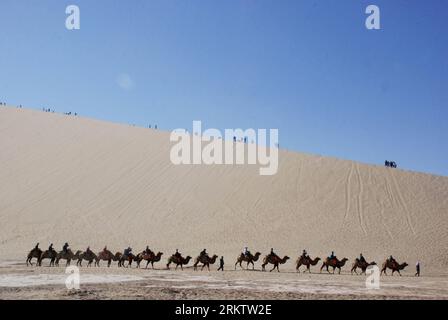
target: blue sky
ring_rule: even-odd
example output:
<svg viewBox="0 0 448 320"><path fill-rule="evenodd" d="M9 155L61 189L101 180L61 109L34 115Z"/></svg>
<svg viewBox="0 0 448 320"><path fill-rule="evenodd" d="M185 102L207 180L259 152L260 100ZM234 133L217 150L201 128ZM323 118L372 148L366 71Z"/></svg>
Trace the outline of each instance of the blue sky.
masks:
<svg viewBox="0 0 448 320"><path fill-rule="evenodd" d="M161 129L190 128L193 120L202 120L204 128L278 128L280 146L288 149L381 165L385 159L395 160L401 168L448 175L448 127L446 123L448 116L448 46L446 32L447 2L443 0L346 1L202 0L119 1L63 0L33 1L1 0L0 8L0 101L38 108L48 106L60 111L75 111L84 116L144 126L157 123ZM79 5L81 12L81 30L69 31L65 28L65 7L71 4ZM367 16L364 12L368 4L376 4L381 10L381 30L367 30L364 24Z"/></svg>

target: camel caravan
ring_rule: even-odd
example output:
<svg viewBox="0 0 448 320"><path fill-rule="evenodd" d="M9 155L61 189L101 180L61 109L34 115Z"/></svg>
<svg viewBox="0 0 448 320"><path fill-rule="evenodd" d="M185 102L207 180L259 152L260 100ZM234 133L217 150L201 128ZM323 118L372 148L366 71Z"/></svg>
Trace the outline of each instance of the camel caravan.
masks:
<svg viewBox="0 0 448 320"><path fill-rule="evenodd" d="M117 262L118 267L131 268L133 263L139 268L142 261L146 262L145 269L151 264L151 268L154 269L154 263L160 262L163 254L161 251L156 253L147 246L145 250L137 254L132 254L132 248L128 247L122 252L113 253L105 247L97 254L92 251L89 246L85 251L78 250L74 253L69 247L68 243L65 243L61 251L57 252L51 244L48 250L42 251L38 244L27 254L26 264L33 266L32 259L36 258L36 266L42 266L42 261L48 259L50 267L58 267L60 260L65 260L65 265L69 266L72 261L76 261L77 266L82 267L83 260L87 262L87 267L100 267L100 262L103 261L107 262L107 267L111 266L112 262ZM300 274L300 268L304 267L303 273L307 272L311 274L311 267L316 266L321 260L320 274L324 269L328 273L334 274L336 270L341 274L341 269L345 266L349 259L347 258L338 259L333 252L323 260L319 257L311 258L304 249L302 253L296 260L296 271ZM210 265L214 265L218 258L218 255L214 254L210 256L205 249L193 260L191 256L183 257L177 248L175 253L168 257L166 265L166 269L170 269L170 265L174 265L176 270L180 266L181 270L190 263L190 261L194 261L192 266L195 271L200 267L201 271L205 268L210 272ZM246 248L237 256L234 268L236 271L238 266L242 269L248 270L251 265L251 270L255 270L255 263L260 260L261 255L260 251L253 254ZM280 273L279 266L284 264L290 259L289 255L282 258L271 249L270 253L263 257L261 267L261 271L266 271L266 265L272 264L271 272L275 270ZM351 268L351 274L366 274L367 267L378 265L373 261L368 263L361 253L353 262ZM387 269L392 270L392 275L396 272L401 276L400 271L405 269L409 265L405 262L400 264L391 256L382 264L381 273L387 275ZM224 270L224 258L221 256L219 270Z"/></svg>

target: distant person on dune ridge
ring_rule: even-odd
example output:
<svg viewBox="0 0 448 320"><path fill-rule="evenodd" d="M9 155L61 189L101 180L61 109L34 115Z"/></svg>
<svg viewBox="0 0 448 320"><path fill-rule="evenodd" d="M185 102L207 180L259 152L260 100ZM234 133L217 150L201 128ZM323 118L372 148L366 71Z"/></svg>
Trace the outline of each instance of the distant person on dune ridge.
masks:
<svg viewBox="0 0 448 320"><path fill-rule="evenodd" d="M416 271L415 276L420 277L420 263L421 262L417 261L416 266Z"/></svg>

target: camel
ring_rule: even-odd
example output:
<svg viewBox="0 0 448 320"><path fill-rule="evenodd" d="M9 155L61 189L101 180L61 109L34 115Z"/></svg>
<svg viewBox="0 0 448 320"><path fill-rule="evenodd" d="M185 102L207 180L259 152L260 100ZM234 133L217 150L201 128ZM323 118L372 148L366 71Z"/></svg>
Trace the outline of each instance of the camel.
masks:
<svg viewBox="0 0 448 320"><path fill-rule="evenodd" d="M263 271L265 271L265 266L270 263L274 265L273 269L270 270L270 273L271 272L276 269L279 273L279 264L284 264L291 258L287 256L283 256L285 257L281 259L280 257L274 254L269 254L263 259L262 270Z"/></svg>
<svg viewBox="0 0 448 320"><path fill-rule="evenodd" d="M345 264L348 260L347 258L343 258L342 260L338 260L336 257L332 258L333 259L328 258L324 261L320 269L320 272L322 272L322 270L325 266L328 273L330 273L327 267L332 267L333 269L333 274L334 274L336 267L339 271L339 275L341 273L341 269Z"/></svg>
<svg viewBox="0 0 448 320"><path fill-rule="evenodd" d="M303 265L306 266L306 270L303 272L305 272L308 270L309 273L311 273L310 268L310 266L314 266L321 260L318 256L314 259L312 259L308 256L305 257L301 256L297 259L296 264L296 268L297 272L300 272L299 268Z"/></svg>
<svg viewBox="0 0 448 320"><path fill-rule="evenodd" d="M176 264L176 268L174 269L177 269L180 264L182 271L183 269L183 265L187 265L191 259L191 256L186 256L188 257L184 258L181 256L177 257L176 255L172 255L168 260L167 267L167 269L169 269L169 265L172 263Z"/></svg>
<svg viewBox="0 0 448 320"><path fill-rule="evenodd" d="M82 260L84 260L88 261L88 263L87 267L91 267L93 261L95 261L95 266L99 266L98 262L99 260L97 255L91 251L89 252L79 252L78 256L77 257L78 260L76 265L82 267Z"/></svg>
<svg viewBox="0 0 448 320"><path fill-rule="evenodd" d="M361 269L361 275L366 273L366 269L370 266L377 265L374 261L369 263L365 261L363 262L361 262L357 257L352 265L351 273L355 272L355 274L359 274L356 271L357 267Z"/></svg>
<svg viewBox="0 0 448 320"><path fill-rule="evenodd" d="M150 262L153 270L154 268L154 263L160 261L163 254L162 252L158 252L156 255L155 253L151 251L150 253L143 252L136 256L140 257L138 258L140 259L137 263L137 267L139 267L140 263L142 260L146 260L147 262L146 266L145 268L147 269Z"/></svg>
<svg viewBox="0 0 448 320"><path fill-rule="evenodd" d="M57 252L54 250L45 250L41 255L38 260L38 265L41 266L42 262L42 260L46 259L50 259L50 267L53 266L54 266L55 260L57 256Z"/></svg>
<svg viewBox="0 0 448 320"><path fill-rule="evenodd" d="M212 264L214 264L218 256L216 254L211 257L208 256L208 254L204 255L201 255L196 258L193 266L195 271L197 270L197 265L200 263L202 263L201 271L203 270L206 265L208 269L209 272L210 270L209 265Z"/></svg>
<svg viewBox="0 0 448 320"><path fill-rule="evenodd" d="M61 259L66 260L66 266L69 266L71 262L71 260L78 258L71 250L72 249L68 249L67 252L62 251L57 254L55 264L57 266L59 266L59 262ZM80 255L81 251L80 251L75 252Z"/></svg>
<svg viewBox="0 0 448 320"><path fill-rule="evenodd" d="M26 261L27 267L30 263L31 267L33 264L31 260L34 258L38 259L37 260L36 264L38 264L40 258L42 254L42 250L38 248L34 248L28 253Z"/></svg>
<svg viewBox="0 0 448 320"><path fill-rule="evenodd" d="M382 268L380 275L384 272L385 275L387 275L386 270L388 268L392 270L392 274L393 276L394 272L398 272L401 277L400 269L401 270L402 270L409 265L406 262L401 264L400 264L397 262L392 262L388 259L383 263Z"/></svg>
<svg viewBox="0 0 448 320"><path fill-rule="evenodd" d="M107 250L102 250L104 251L99 252L95 261L95 266L100 266L99 263L102 259L103 260L108 262L108 267L110 267L112 261L116 261L118 256L113 254L111 251Z"/></svg>
<svg viewBox="0 0 448 320"><path fill-rule="evenodd" d="M247 256L242 253L237 257L237 260L235 264L235 271L236 269L237 264L239 264L242 269L242 261L247 262L246 270L247 269L248 269L249 264L252 264L254 270L254 262L258 261L259 258L261 254L260 252L256 252L254 256L250 253L249 252Z"/></svg>
<svg viewBox="0 0 448 320"><path fill-rule="evenodd" d="M123 253L120 257L118 261L118 266L121 267L131 267L132 263L135 259L136 262L136 256L134 254L130 253L126 256ZM124 265L125 261L128 261L128 265L126 266Z"/></svg>

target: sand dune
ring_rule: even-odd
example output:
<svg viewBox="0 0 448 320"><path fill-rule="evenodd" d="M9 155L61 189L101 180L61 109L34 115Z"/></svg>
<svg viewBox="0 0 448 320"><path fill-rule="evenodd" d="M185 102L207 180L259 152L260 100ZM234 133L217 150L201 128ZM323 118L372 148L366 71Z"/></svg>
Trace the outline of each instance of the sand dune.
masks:
<svg viewBox="0 0 448 320"><path fill-rule="evenodd" d="M284 268L293 268L293 262L304 247L314 256L325 256L333 249L339 257L353 258L361 252L370 260L381 262L390 254L412 266L418 258L425 269L435 273L443 272L448 265L448 178L299 153L279 151L279 172L273 176L259 176L257 166L175 166L169 161L170 141L167 132L31 110L0 107L0 245L1 259L25 259L26 252L37 242L46 247L50 241L59 247L67 240L74 249L83 249L88 245L99 251L106 243L114 252L130 245L137 251L147 246L165 252L163 260L178 247L182 253L194 255L204 248L223 256L230 265L245 244L254 251L267 253L273 246L278 254L294 257Z"/></svg>

